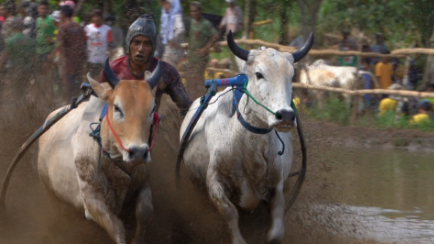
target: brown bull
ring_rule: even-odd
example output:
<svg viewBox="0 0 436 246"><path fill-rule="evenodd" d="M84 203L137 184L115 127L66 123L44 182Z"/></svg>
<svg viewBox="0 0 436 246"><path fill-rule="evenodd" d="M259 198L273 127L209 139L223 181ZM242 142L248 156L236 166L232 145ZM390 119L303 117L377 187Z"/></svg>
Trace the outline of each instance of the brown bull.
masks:
<svg viewBox="0 0 436 246"><path fill-rule="evenodd" d="M134 242L143 242L145 234L145 226L149 221L153 212L151 192L148 180L147 162L151 161L149 144L154 112L154 98L151 90L161 78L161 68L159 64L152 75L145 81L119 81L114 75L107 62L105 69L105 77L109 79L108 83L99 83L88 76L89 81L98 98L92 96L89 102L83 104L62 119L42 136L39 140L38 172L46 188L54 192L57 197L81 210L85 213L86 218L91 219L104 228L113 240L118 243L125 243L125 233L124 226L118 216L125 201L136 198L136 216L137 226ZM102 151L97 142L89 136L91 123L97 122L105 102L108 106L106 116L101 122L101 137ZM49 117L58 112L54 111Z"/></svg>

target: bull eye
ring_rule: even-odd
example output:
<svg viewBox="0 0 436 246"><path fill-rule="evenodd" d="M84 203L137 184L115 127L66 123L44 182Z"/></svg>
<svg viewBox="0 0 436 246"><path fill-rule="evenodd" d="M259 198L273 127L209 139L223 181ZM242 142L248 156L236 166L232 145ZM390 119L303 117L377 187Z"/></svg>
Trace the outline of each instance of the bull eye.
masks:
<svg viewBox="0 0 436 246"><path fill-rule="evenodd" d="M261 73L257 72L255 74L258 80L263 79L264 79L264 77Z"/></svg>
<svg viewBox="0 0 436 246"><path fill-rule="evenodd" d="M124 117L123 116L123 113L121 109L116 105L114 105L114 112L118 114L119 114L120 118Z"/></svg>

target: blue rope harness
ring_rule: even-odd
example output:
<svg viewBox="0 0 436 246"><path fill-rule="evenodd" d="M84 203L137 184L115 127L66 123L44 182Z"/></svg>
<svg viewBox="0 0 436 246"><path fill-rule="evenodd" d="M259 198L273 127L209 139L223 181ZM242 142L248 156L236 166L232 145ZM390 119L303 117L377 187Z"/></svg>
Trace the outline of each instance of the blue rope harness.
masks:
<svg viewBox="0 0 436 246"><path fill-rule="evenodd" d="M240 101L245 92L244 85L247 82L248 78L245 74L239 74L232 78L219 79L207 80L204 85L208 88L212 83L216 83L218 87L219 86L227 86L229 85L237 87L233 92L232 109L232 115L237 114L237 118L241 125L249 131L256 134L266 134L272 131L273 128L266 129L253 126L246 121L241 114L238 107Z"/></svg>

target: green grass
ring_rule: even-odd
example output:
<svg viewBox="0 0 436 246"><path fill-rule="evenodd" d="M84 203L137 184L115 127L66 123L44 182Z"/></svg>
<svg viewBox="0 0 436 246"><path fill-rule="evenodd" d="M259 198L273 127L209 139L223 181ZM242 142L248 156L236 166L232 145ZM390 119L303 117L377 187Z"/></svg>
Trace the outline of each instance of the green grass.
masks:
<svg viewBox="0 0 436 246"><path fill-rule="evenodd" d="M418 129L422 131L430 132L434 132L434 120L429 120L423 121L417 124L410 124L408 117L402 116L397 120L395 118L395 111L390 111L380 117L375 114L375 112L371 112L365 115L360 117L356 120L355 125L374 127L380 129ZM316 107L310 108L304 111L305 117L320 120L335 122L345 126L351 124L350 120L351 118L351 109L338 99L329 99L325 104L322 109Z"/></svg>

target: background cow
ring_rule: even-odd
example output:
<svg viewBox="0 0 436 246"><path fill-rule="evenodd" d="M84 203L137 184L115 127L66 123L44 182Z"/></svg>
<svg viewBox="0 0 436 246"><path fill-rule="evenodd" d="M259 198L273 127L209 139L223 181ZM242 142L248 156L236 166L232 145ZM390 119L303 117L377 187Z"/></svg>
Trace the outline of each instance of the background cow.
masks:
<svg viewBox="0 0 436 246"><path fill-rule="evenodd" d="M267 107L281 115L274 115L255 103L245 93L237 106L239 112L232 113L232 102L233 96L229 88L217 94L199 120L193 131L183 158L185 164L193 175L206 183L210 199L228 224L230 230L233 243L245 243L238 226L238 212L235 205L245 210L254 210L263 199L271 204L272 223L267 238L268 242L280 242L283 238L285 232L284 225L284 206L283 185L290 173L293 151L290 130L296 126L295 113L291 107L292 93L292 78L294 74L293 64L307 54L313 43L313 34L303 47L293 54L280 52L274 49L267 49L246 51L236 45L230 31L227 38L229 47L234 54L246 62L243 69L248 78L247 90L259 101ZM263 134L253 133L243 126L239 121L242 116L252 127L273 130ZM180 137L181 138L195 111L190 110L182 123ZM198 99L192 104L191 109L199 108L200 100ZM277 154L283 146L278 137L282 139L285 147L282 155Z"/></svg>
<svg viewBox="0 0 436 246"><path fill-rule="evenodd" d="M362 76L364 74L370 75L372 80L375 84L375 87L379 87L378 81L372 73L365 71L356 71L356 67L344 66L329 66L325 60L318 60L309 65L310 66L304 65L302 70L301 68L299 82L305 84L309 84L321 86L326 86L340 88L350 90L355 90L364 89L364 80ZM326 99L328 92L314 90L310 90L309 94L311 98L316 98L319 106L322 106L323 101ZM347 94L343 93L342 96L347 104L351 105L351 97Z"/></svg>
<svg viewBox="0 0 436 246"><path fill-rule="evenodd" d="M143 242L145 231L144 227L151 218L152 213L151 192L148 182L148 175L146 163L150 161L150 157L148 141L153 118L154 100L152 89L160 79L161 73L160 64L146 81L120 81L115 77L107 61L105 69L105 76L110 81L101 84L87 76L93 89L99 98L91 97L90 101L81 105L59 121L39 139L38 172L46 188L54 192L57 197L84 211L86 217L93 220L107 231L111 238L118 243L125 243L125 237L124 226L118 216L125 201L137 197L136 212L137 227L134 242ZM110 157L100 153L99 145L89 136L91 123L98 122L100 114L106 102L108 106L105 119L101 123L101 141L102 147ZM56 114L56 110L48 116Z"/></svg>

